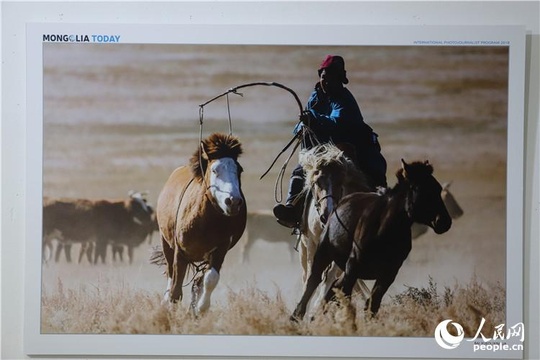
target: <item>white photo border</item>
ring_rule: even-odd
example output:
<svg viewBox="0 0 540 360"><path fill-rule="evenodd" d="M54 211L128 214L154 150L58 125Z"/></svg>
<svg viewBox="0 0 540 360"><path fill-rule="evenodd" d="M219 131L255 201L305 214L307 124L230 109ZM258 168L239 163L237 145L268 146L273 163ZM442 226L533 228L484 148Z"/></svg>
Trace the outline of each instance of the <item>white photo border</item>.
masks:
<svg viewBox="0 0 540 360"><path fill-rule="evenodd" d="M506 278L507 308L507 324L523 323L523 220L524 198L524 142L525 28L520 26L372 26L350 25L339 26L291 25L153 25L27 24L27 59L26 208L25 322L24 348L26 354L31 355L183 356L347 357L440 358L476 358L487 357L522 358L524 352L473 352L472 347L462 346L452 350L441 349L433 338L353 337L339 337L191 335L144 335L40 334L41 308L41 241L43 145L43 54L44 34L67 34L67 41L77 41L77 37L88 35L91 41L99 41L98 35L120 35L119 43L192 44L312 45L445 46L507 46L509 51L507 181Z"/></svg>

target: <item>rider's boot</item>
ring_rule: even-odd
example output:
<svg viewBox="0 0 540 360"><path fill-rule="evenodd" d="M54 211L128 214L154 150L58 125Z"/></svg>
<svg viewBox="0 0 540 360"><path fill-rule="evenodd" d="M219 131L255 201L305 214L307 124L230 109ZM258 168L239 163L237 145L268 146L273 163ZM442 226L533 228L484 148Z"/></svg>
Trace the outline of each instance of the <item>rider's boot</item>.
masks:
<svg viewBox="0 0 540 360"><path fill-rule="evenodd" d="M298 227L300 222L303 208L303 200L302 191L304 187L304 177L293 175L290 180L288 195L285 204L278 204L274 206L273 211L278 223L286 227L293 228Z"/></svg>

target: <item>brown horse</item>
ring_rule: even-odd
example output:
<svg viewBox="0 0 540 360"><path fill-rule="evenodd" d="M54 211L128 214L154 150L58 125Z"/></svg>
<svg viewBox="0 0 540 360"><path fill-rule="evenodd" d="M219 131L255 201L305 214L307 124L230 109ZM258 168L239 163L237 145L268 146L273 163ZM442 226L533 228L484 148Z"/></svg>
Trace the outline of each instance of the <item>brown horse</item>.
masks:
<svg viewBox="0 0 540 360"><path fill-rule="evenodd" d="M334 262L344 271L325 296L327 301L334 298L334 287L339 289L349 298L357 279L376 280L370 297L366 302L366 309L373 315L377 313L383 296L392 283L412 247L411 234L411 226L414 221L431 226L438 235L450 229L452 222L441 197L442 187L433 176L433 168L428 162L407 164L402 159L402 168L397 172L398 184L393 188L387 189L385 193L354 193L344 197L329 219L314 257L310 275L303 295L291 317L292 321L302 319L305 314L308 302L321 280L321 276L327 266Z"/></svg>
<svg viewBox="0 0 540 360"><path fill-rule="evenodd" d="M162 252L165 258L167 267L168 284L165 294L164 301L176 302L182 298L182 287L188 266L203 262L206 268L204 273L194 284L191 306L196 315L209 309L211 294L218 282L220 272L226 253L237 243L245 229L247 212L245 199L241 189L240 175L243 170L237 160L242 151L240 141L234 136L215 133L203 140L191 158L190 165L177 168L170 176L158 198L156 213L162 242Z"/></svg>

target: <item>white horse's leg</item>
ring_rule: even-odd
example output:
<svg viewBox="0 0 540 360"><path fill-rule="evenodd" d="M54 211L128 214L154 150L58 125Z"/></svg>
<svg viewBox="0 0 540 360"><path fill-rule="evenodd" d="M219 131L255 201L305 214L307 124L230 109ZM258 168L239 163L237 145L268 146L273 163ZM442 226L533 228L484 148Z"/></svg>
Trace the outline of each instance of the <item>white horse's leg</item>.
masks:
<svg viewBox="0 0 540 360"><path fill-rule="evenodd" d="M310 243L309 239L308 238L308 242L306 245L306 265L305 284L303 285L306 285L308 279L311 273L312 266L313 262L313 258L314 250Z"/></svg>
<svg viewBox="0 0 540 360"><path fill-rule="evenodd" d="M313 263L313 259L319 243L319 239L322 232L322 225L320 222L320 217L317 211L312 204L308 212L307 225L307 232L304 238L305 240L306 250L307 270L306 279L308 278L311 271L311 268ZM310 203L313 204L313 202Z"/></svg>
<svg viewBox="0 0 540 360"><path fill-rule="evenodd" d="M162 304L167 304L170 302L170 298L172 286L172 278L170 277L168 277L167 286L166 290L165 290L163 299Z"/></svg>
<svg viewBox="0 0 540 360"><path fill-rule="evenodd" d="M308 267L307 256L308 256L307 252L306 239L304 235L301 235L301 238L299 246L299 257L302 268L302 280L304 285L306 284L308 276Z"/></svg>
<svg viewBox="0 0 540 360"><path fill-rule="evenodd" d="M340 275L342 271L337 265L333 262L328 269L323 280L323 285L320 290L316 300L314 304L313 309L317 309L324 304L324 299L326 295L331 288L335 281ZM370 294L370 290L366 284L362 279L358 279L355 284L354 290L360 294L364 300L367 300Z"/></svg>
<svg viewBox="0 0 540 360"><path fill-rule="evenodd" d="M219 273L213 268L212 268L206 272L204 276L202 292L197 305L197 315L198 315L204 312L209 309L211 295L213 291L217 285L220 277Z"/></svg>
<svg viewBox="0 0 540 360"><path fill-rule="evenodd" d="M328 292L331 288L338 276L340 272L339 268L333 261L332 263L323 275L322 284L319 290L319 293L316 299L312 308L315 310L319 308L324 302L325 297Z"/></svg>
<svg viewBox="0 0 540 360"><path fill-rule="evenodd" d="M307 264L306 279L308 279L311 273L311 268L312 270L314 256L316 252L318 245L318 238L319 234L312 234L312 235L306 238L306 262ZM311 239L317 239L317 242L315 242Z"/></svg>

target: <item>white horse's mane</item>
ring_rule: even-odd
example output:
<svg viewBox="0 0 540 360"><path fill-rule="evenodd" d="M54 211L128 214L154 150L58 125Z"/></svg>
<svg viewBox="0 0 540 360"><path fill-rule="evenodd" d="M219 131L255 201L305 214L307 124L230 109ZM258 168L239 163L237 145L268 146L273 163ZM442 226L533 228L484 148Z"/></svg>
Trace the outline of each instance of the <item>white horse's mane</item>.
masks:
<svg viewBox="0 0 540 360"><path fill-rule="evenodd" d="M353 177L360 176L364 179L366 178L356 168L355 164L351 159L344 155L344 152L335 145L331 143L326 143L324 144L320 144L310 149L305 149L300 152L299 157L299 163L304 169L306 181L306 187L308 187L314 182L314 173L334 164L344 168L347 173L355 175Z"/></svg>

